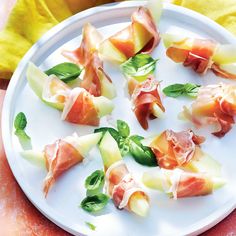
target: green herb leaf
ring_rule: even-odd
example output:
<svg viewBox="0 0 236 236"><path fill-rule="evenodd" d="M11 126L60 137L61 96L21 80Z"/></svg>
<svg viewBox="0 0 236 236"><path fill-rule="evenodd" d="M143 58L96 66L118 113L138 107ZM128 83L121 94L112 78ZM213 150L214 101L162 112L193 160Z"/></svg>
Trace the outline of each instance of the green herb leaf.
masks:
<svg viewBox="0 0 236 236"><path fill-rule="evenodd" d="M32 147L31 143L31 139L26 133L24 129L25 129L27 124L27 120L25 114L23 112L19 112L21 113L18 113L14 120L15 134L18 138L20 143L24 150L25 149L31 149Z"/></svg>
<svg viewBox="0 0 236 236"><path fill-rule="evenodd" d="M67 83L78 78L79 75L81 74L82 70L79 66L73 63L67 62L65 62L57 65L46 71L44 72L48 75L52 75L53 74L57 76L60 79L66 83Z"/></svg>
<svg viewBox="0 0 236 236"><path fill-rule="evenodd" d="M103 127L101 128L96 129L95 128L94 133L102 132L103 134L103 135L108 131L111 135L117 142L118 143L120 136L119 132L115 129L110 127ZM102 141L102 138L101 139Z"/></svg>
<svg viewBox="0 0 236 236"><path fill-rule="evenodd" d="M14 126L16 130L24 130L27 124L27 120L25 114L22 112L20 112L20 114L19 112L15 118L14 122Z"/></svg>
<svg viewBox="0 0 236 236"><path fill-rule="evenodd" d="M163 91L163 93L167 96L175 98L181 96L188 96L194 98L197 96L198 92L198 91L201 86L196 84L187 83L185 84L173 84L164 88Z"/></svg>
<svg viewBox="0 0 236 236"><path fill-rule="evenodd" d="M145 139L141 136L135 135L129 137L129 143L130 153L134 158L137 163L148 166L158 166L156 158L154 154L150 148L143 145L142 146L141 140Z"/></svg>
<svg viewBox="0 0 236 236"><path fill-rule="evenodd" d="M122 72L124 73L126 77L130 77L134 78L139 81L144 81L147 77L149 75L154 73L156 65L157 60L154 60L150 55L144 54L139 54L131 58L122 64L121 67Z"/></svg>
<svg viewBox="0 0 236 236"><path fill-rule="evenodd" d="M91 230L95 231L96 230L96 226L89 222L85 222L85 223Z"/></svg>
<svg viewBox="0 0 236 236"><path fill-rule="evenodd" d="M81 203L81 208L88 212L96 212L102 210L107 204L109 200L109 197L106 195L102 193L97 194L92 196L87 196Z"/></svg>
<svg viewBox="0 0 236 236"><path fill-rule="evenodd" d="M129 138L126 138L120 137L117 142L118 144L118 146L120 150L122 156L124 156L128 154L129 152Z"/></svg>
<svg viewBox="0 0 236 236"><path fill-rule="evenodd" d="M120 135L125 138L129 136L130 134L130 129L127 123L121 120L117 120L117 128Z"/></svg>
<svg viewBox="0 0 236 236"><path fill-rule="evenodd" d="M98 191L103 188L105 176L104 174L104 171L100 170L95 170L97 171L94 171L91 175L86 178L85 183L85 188L90 191L93 191L95 194L95 191Z"/></svg>
<svg viewBox="0 0 236 236"><path fill-rule="evenodd" d="M197 97L199 89L201 86L199 85L188 83L186 83L184 87L187 95L193 98Z"/></svg>

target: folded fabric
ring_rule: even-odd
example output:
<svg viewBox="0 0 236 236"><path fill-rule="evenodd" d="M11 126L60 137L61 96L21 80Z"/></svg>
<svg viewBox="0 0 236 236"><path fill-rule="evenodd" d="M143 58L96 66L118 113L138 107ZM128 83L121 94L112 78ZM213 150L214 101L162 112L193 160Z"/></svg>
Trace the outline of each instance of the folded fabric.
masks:
<svg viewBox="0 0 236 236"><path fill-rule="evenodd" d="M5 28L0 33L0 78L10 79L18 63L30 47L47 31L61 21L78 12L87 8L102 4L117 1L115 0L40 0L18 0L15 5L10 15ZM236 0L172 0L174 4L176 4L199 12L209 17L229 30L236 35Z"/></svg>
<svg viewBox="0 0 236 236"><path fill-rule="evenodd" d="M173 0L173 3L193 10L198 12L210 18L230 31L235 35L236 35L236 0Z"/></svg>
<svg viewBox="0 0 236 236"><path fill-rule="evenodd" d="M30 47L47 31L61 21L79 11L104 3L113 2L113 0L88 0L84 1L74 0L18 0L15 5L8 19L6 26L0 33L0 78L10 79L18 63Z"/></svg>

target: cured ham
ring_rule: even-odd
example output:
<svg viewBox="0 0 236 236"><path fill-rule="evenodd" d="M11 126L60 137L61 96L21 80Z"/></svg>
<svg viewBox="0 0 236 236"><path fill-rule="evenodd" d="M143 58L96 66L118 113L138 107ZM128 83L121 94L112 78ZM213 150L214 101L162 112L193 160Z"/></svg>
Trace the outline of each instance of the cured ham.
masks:
<svg viewBox="0 0 236 236"><path fill-rule="evenodd" d="M210 39L204 39L190 38L182 36L176 35L167 34L163 36L165 46L167 47L166 54L168 57L177 63L182 63L185 67L190 67L196 72L200 74L204 74L209 70L211 70L218 76L225 78L232 79L236 79L235 67L236 57L232 57L232 53L229 52L230 47L235 53L236 49L235 45L222 45L215 41ZM229 63L231 62L230 66L225 67L224 65Z"/></svg>
<svg viewBox="0 0 236 236"><path fill-rule="evenodd" d="M124 29L115 34L101 43L99 47L99 51L106 59L121 63L138 53L145 53L150 54L158 45L160 41L160 36L153 18L149 10L144 7L140 7L132 14L131 19L131 24Z"/></svg>
<svg viewBox="0 0 236 236"><path fill-rule="evenodd" d="M31 63L30 62L27 73L27 78L31 87L37 96L44 102L48 105L59 110L62 110L62 119L72 123L83 125L89 125L96 126L99 124L100 118L111 113L114 106L111 100L107 98L102 96L96 97L92 95L86 90L79 87L72 89L66 84L54 75L48 76L44 73L41 70Z"/></svg>
<svg viewBox="0 0 236 236"><path fill-rule="evenodd" d="M143 182L147 187L155 189L166 193L175 199L179 198L190 197L202 196L210 194L215 190L221 187L225 184L225 180L221 178L217 178L213 177L206 173L199 173L187 172L180 169L169 170L161 169L157 170L149 172L145 172L143 176Z"/></svg>
<svg viewBox="0 0 236 236"><path fill-rule="evenodd" d="M44 151L40 152L33 150L29 150L21 152L21 154L25 159L29 161L33 164L42 167L46 168L48 172L46 177L44 181L43 191L46 197L51 188L61 175L63 174L72 167L81 162L82 162L92 148L101 140L102 134L100 133L86 135L79 137L76 133L71 136L68 136L62 139L59 139L53 143L45 146Z"/></svg>
<svg viewBox="0 0 236 236"><path fill-rule="evenodd" d="M200 88L197 99L193 103L190 108L184 107L184 110L181 114L182 117L186 119L191 121L198 128L206 126L213 126L213 130L212 134L218 137L222 137L231 130L232 126L234 123L234 117L236 114L236 86L234 85L220 83L220 84L204 86Z"/></svg>
<svg viewBox="0 0 236 236"><path fill-rule="evenodd" d="M152 119L157 117L161 117L165 110L164 106L162 104L161 99L159 95L158 90L159 83L151 76L143 82L141 83L134 83L132 78L129 82L129 83L128 87L131 94L131 99L133 106L133 110L140 124L145 130L148 129L148 123L147 119L149 118Z"/></svg>
<svg viewBox="0 0 236 236"><path fill-rule="evenodd" d="M152 149L157 159L158 163L161 168L169 169L173 169L177 167L182 167L188 164L192 159L196 158L195 155L197 155L198 160L200 152L196 151L205 140L205 137L195 135L192 130L177 132L170 130L166 130L156 137L152 139L152 140L148 146Z"/></svg>
<svg viewBox="0 0 236 236"><path fill-rule="evenodd" d="M46 165L48 172L48 173L44 181L44 186L43 190L45 194L46 195L47 195L49 190L56 180L67 170L83 160L83 158L76 148L75 148L70 144L62 140L58 140L53 144L45 146L44 153L46 161Z"/></svg>
<svg viewBox="0 0 236 236"><path fill-rule="evenodd" d="M62 119L67 121L71 123L88 125L97 126L99 123L98 111L97 110L94 103L93 102L93 96L85 90L81 88L75 88L77 89L73 89L65 105L62 115Z"/></svg>
<svg viewBox="0 0 236 236"><path fill-rule="evenodd" d="M83 32L83 36L82 41L80 47L72 51L63 51L62 54L71 61L79 64L84 67L84 74L83 79L80 84L81 87L85 89L93 95L96 96L106 96L110 99L116 97L115 89L110 78L104 71L103 67L103 63L98 54L97 48L99 44L102 40L102 35L97 31L95 27L88 23L84 25Z"/></svg>
<svg viewBox="0 0 236 236"><path fill-rule="evenodd" d="M141 216L146 216L149 208L149 199L147 195L139 185L133 178L121 156L120 151L116 142L109 132L106 132L99 146L100 151L103 161L106 174L106 187L108 195L112 198L115 206L119 209L125 209L129 211L133 212Z"/></svg>
<svg viewBox="0 0 236 236"><path fill-rule="evenodd" d="M109 167L106 172L107 191L110 197L112 198L115 205L118 209L122 209L125 208L130 211L130 204L129 202L132 195L135 194L136 196L140 196L141 195L148 200L148 198L144 191L143 191L133 178L128 170L126 165L123 160L116 162Z"/></svg>
<svg viewBox="0 0 236 236"><path fill-rule="evenodd" d="M61 118L71 123L85 125L98 126L100 121L100 117L102 117L106 115L111 113L114 107L112 102L108 99L102 96L98 97L95 97L85 90L86 89L80 88L76 88L71 91L65 104Z"/></svg>

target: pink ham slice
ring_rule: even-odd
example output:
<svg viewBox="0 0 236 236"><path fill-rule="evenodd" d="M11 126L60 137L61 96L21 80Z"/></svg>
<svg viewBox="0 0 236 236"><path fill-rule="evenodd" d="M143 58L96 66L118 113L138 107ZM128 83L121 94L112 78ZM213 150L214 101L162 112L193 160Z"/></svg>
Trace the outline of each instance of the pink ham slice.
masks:
<svg viewBox="0 0 236 236"><path fill-rule="evenodd" d="M184 49L183 45L186 45L187 41L192 40L188 38L182 42L174 44L170 47L167 49L166 53L168 57L169 57L176 62L180 63L182 62L184 66L190 67L196 72L200 74L205 74L208 69L212 69L212 67L214 63L212 60L212 56L214 55L215 50L217 46L217 43L212 40L206 39L193 39L192 47L189 49Z"/></svg>
<svg viewBox="0 0 236 236"><path fill-rule="evenodd" d="M65 105L62 115L62 119L63 119L71 123L85 125L97 126L99 125L99 121L98 112L93 102L93 98L91 94L86 91L85 89L80 88L77 88L73 89Z"/></svg>
<svg viewBox="0 0 236 236"><path fill-rule="evenodd" d="M118 162L117 162L110 166L106 172L107 188L108 193L112 198L115 205L118 209L122 209L124 208L128 210L129 210L129 201L131 197L135 194L139 194L143 195L146 199L148 199L147 195L144 192L138 185L129 172L127 168L125 163L122 161Z"/></svg>
<svg viewBox="0 0 236 236"><path fill-rule="evenodd" d="M191 121L198 128L211 125L215 126L214 130L212 134L218 137L222 137L231 130L234 123L234 117L236 114L236 92L235 94L236 86L234 85L226 84L220 83L220 84L204 86L200 88L197 99L193 103L190 109L184 107L183 116L187 119Z"/></svg>
<svg viewBox="0 0 236 236"><path fill-rule="evenodd" d="M159 45L161 38L156 26L155 22L154 22L149 10L147 8L141 7L136 11L134 12L131 18L132 20L132 22L136 22L143 26L152 36L151 40L148 43L140 52L148 54L152 53L155 48Z"/></svg>
<svg viewBox="0 0 236 236"><path fill-rule="evenodd" d="M70 144L62 140L58 140L53 144L45 146L44 153L46 161L46 165L48 172L48 173L44 181L44 186L43 190L45 194L46 197L48 193L48 192L52 186L61 175L66 171L75 165L83 160L83 158L81 154Z"/></svg>
<svg viewBox="0 0 236 236"><path fill-rule="evenodd" d="M175 171L167 171L169 172L169 176L171 180L171 185L169 189L170 190L166 190L167 193L171 193L172 195L175 199L179 198L190 197L202 196L207 195L212 193L213 189L213 182L211 177L205 173L197 173L187 172L177 169L173 170ZM165 170L162 172L165 173Z"/></svg>
<svg viewBox="0 0 236 236"><path fill-rule="evenodd" d="M158 45L160 41L160 36L152 17L148 9L144 7L140 7L133 13L131 18L132 24L127 27L109 38L110 42L122 53L126 56L127 59L133 56L137 53L143 53L150 54ZM134 23L137 23L141 26L146 30L147 34L151 35L149 42L138 52L135 51L134 28L133 28Z"/></svg>
<svg viewBox="0 0 236 236"><path fill-rule="evenodd" d="M191 130L179 132L175 132L171 130L166 130L153 140L150 146L156 157L159 165L162 168L169 169L173 169L177 167L180 167L186 164L194 157L196 146L198 146L205 141L205 137L195 135Z"/></svg>
<svg viewBox="0 0 236 236"><path fill-rule="evenodd" d="M101 79L107 79L111 84L112 82L109 76L104 72L103 67L103 63L98 54L97 49L97 45L102 41L102 37L95 27L89 24L85 24L83 31L83 38L80 47L73 51L63 51L62 54L64 56L74 63L77 63L83 66L85 71L82 82L81 82L80 86L85 89L93 95L96 96L101 96Z"/></svg>
<svg viewBox="0 0 236 236"><path fill-rule="evenodd" d="M148 79L143 82L136 85L135 89L130 89L133 93L132 92L131 100L133 104L133 110L139 122L143 129L148 129L148 118L152 118L150 119L156 118L152 113L152 108L153 104L156 104L164 113L165 109L164 106L163 106L159 95L158 90L159 83L155 81L153 77L150 76Z"/></svg>

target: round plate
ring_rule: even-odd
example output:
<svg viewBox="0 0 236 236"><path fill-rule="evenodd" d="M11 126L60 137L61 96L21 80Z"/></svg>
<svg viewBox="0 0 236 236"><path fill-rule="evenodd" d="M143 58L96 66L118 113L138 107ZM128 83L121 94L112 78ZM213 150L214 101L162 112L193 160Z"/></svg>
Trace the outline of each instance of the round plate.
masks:
<svg viewBox="0 0 236 236"><path fill-rule="evenodd" d="M78 14L59 24L43 36L29 51L20 63L11 80L5 99L3 111L2 125L5 151L12 171L22 189L34 205L47 217L59 226L71 233L77 235L111 235L115 236L124 235L134 236L143 235L194 235L202 232L217 223L234 209L236 202L236 174L235 141L236 130L234 127L224 138L219 139L200 130L196 133L206 135L207 140L202 146L203 150L207 152L221 163L223 167L223 175L228 181L226 186L209 196L174 200L159 192L147 190L151 200L151 208L149 216L144 219L125 211L118 211L111 201L103 212L95 215L88 214L79 207L80 202L85 196L84 180L92 171L103 168L100 155L96 147L90 154L91 161L76 166L63 175L54 186L45 200L42 190L42 184L46 171L32 165L18 155L21 148L14 134L13 125L14 116L20 111L24 111L28 120L27 133L31 136L34 149L42 150L45 145L53 142L57 139L76 132L80 135L92 132L94 127L76 126L60 120L60 113L42 103L35 95L27 84L25 73L29 60L42 68L46 69L60 62L67 61L60 54L61 48L72 49L80 46L82 26L87 22L94 24L106 37L127 25L131 15L136 8L146 2L126 2L93 8ZM105 69L112 79L118 91L118 96L114 99L115 107L113 114L113 120L120 119L126 120L130 125L132 133L147 136L159 133L168 128L178 131L190 128L191 125L178 120L177 115L182 110L182 106L192 102L187 99L180 99L164 98L164 105L167 111L164 120L157 119L149 122L150 126L147 132L142 130L131 111L131 106L127 95L125 80L118 68L106 63ZM165 5L160 25L161 34L167 31L182 32L194 36L212 38L222 43L231 43L235 40L231 34L212 21L201 15L183 8L170 5ZM188 82L203 84L217 83L222 80L217 78L210 72L202 78L185 67L174 63L166 57L162 42L153 54L153 58L160 58L157 65L156 78L161 81L162 88L171 83ZM129 168L138 180L141 176L143 171L147 169L134 162L132 158L126 156L125 160ZM91 230L86 226L85 221L93 223L96 227L96 231ZM108 125L105 117L101 122L101 126Z"/></svg>

